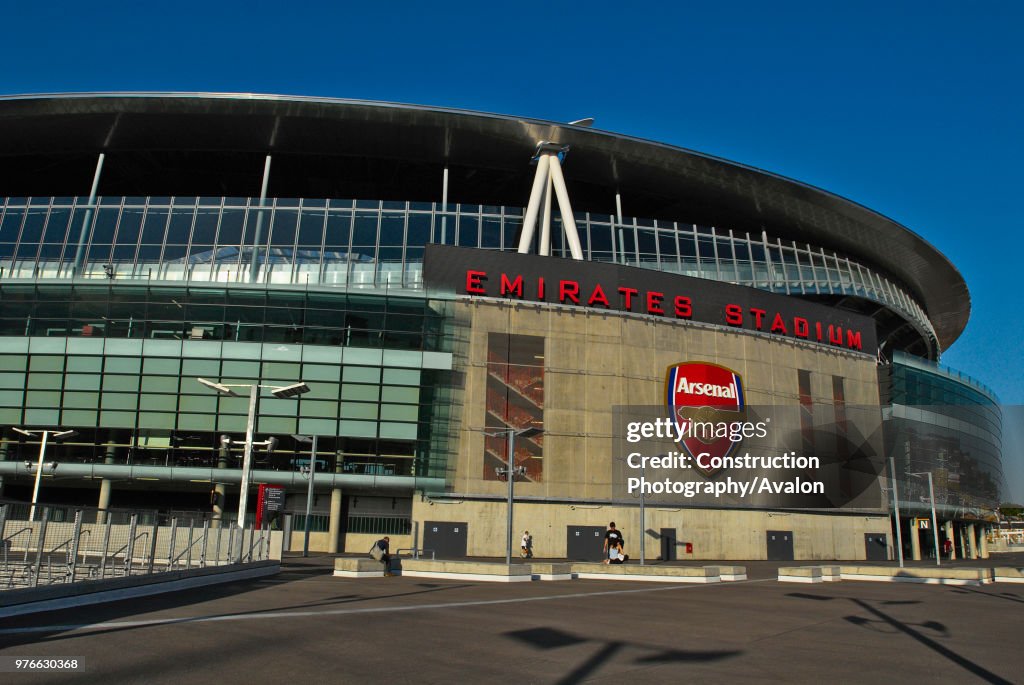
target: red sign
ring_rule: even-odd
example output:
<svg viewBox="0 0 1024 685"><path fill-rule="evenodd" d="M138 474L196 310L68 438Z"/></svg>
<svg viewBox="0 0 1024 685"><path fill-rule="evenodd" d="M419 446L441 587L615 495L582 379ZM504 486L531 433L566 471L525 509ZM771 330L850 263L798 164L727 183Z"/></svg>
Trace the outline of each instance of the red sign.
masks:
<svg viewBox="0 0 1024 685"><path fill-rule="evenodd" d="M745 420L745 405L741 377L732 370L719 365L701 362L679 363L668 368L666 384L667 405L679 430L684 436L680 442L688 453L696 468L708 477L721 469L713 468L709 460L728 456L739 444L730 438L731 433L723 434L718 428L724 424Z"/></svg>
<svg viewBox="0 0 1024 685"><path fill-rule="evenodd" d="M268 524L275 518L277 513L283 508L284 496L284 487L265 484L260 484L258 490L258 497L255 524L257 529L261 528L265 519Z"/></svg>

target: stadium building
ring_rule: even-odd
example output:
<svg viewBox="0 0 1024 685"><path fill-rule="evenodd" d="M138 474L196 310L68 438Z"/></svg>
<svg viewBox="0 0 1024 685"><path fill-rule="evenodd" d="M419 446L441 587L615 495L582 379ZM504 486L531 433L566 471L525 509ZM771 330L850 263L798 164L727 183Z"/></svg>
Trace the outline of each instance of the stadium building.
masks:
<svg viewBox="0 0 1024 685"><path fill-rule="evenodd" d="M992 392L936 362L967 324L971 304L965 282L949 260L915 233L868 208L806 184L705 154L593 129L589 120L568 124L440 108L329 99L246 95L146 93L0 97L0 466L5 496L28 501L38 481L38 501L205 511L218 520L238 512L249 417L254 416L251 482L283 487L292 527L302 529L310 464L314 464L314 549L361 552L385 532L397 548L428 548L445 557L505 555L507 500L514 486L515 537L529 529L537 556L582 558L598 554L605 525L616 520L633 556L704 559L865 559L894 555L892 458L906 554L928 555L932 528L926 474L931 474L939 528L961 554L981 553L982 527L1001 496L1000 413ZM775 498L648 499L620 488L622 407L735 411L752 418L776 410L794 454L827 456L821 475L802 466L785 474L824 481L829 496L796 503ZM691 482L723 482L726 476L703 463ZM725 457L737 446L703 442Z"/></svg>

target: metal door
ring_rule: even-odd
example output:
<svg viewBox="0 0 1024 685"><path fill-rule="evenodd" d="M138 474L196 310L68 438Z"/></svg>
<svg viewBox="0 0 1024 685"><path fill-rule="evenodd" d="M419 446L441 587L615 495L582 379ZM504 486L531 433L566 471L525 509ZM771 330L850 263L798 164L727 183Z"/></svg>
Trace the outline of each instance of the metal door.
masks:
<svg viewBox="0 0 1024 685"><path fill-rule="evenodd" d="M789 561L794 560L793 531L767 531L767 559L770 561Z"/></svg>
<svg viewBox="0 0 1024 685"><path fill-rule="evenodd" d="M602 561L604 557L603 547L605 527L597 526L567 526L567 559L582 561Z"/></svg>
<svg viewBox="0 0 1024 685"><path fill-rule="evenodd" d="M865 533L865 542L866 560L871 561L888 561L887 535L880 533Z"/></svg>
<svg viewBox="0 0 1024 685"><path fill-rule="evenodd" d="M677 559L677 546L676 529L672 528L660 528L661 551L660 558L664 561L673 561Z"/></svg>
<svg viewBox="0 0 1024 685"><path fill-rule="evenodd" d="M467 554L467 538L468 524L464 522L448 522L426 521L424 524L423 547L426 558L430 558L431 549L438 559L448 559L465 558Z"/></svg>

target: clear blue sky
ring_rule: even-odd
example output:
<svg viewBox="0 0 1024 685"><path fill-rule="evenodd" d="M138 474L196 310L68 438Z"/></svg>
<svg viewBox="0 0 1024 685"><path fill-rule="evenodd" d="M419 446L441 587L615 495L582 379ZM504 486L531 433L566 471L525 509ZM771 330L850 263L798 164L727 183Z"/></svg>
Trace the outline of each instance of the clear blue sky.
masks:
<svg viewBox="0 0 1024 685"><path fill-rule="evenodd" d="M139 90L255 92L374 99L465 108L565 121L594 115L598 127L687 147L779 173L842 195L899 221L938 247L962 272L972 293L973 312L966 332L942 360L993 387L1005 404L1024 404L1024 319L1018 297L1024 239L1019 198L1024 194L1024 87L1024 7L1018 3L907 2L842 7L820 2L677 3L671 8L633 9L622 3L540 3L294 3L19 3L5 7L4 37L0 44L0 93ZM1006 465L1014 497L1024 500L1024 468L1020 453Z"/></svg>

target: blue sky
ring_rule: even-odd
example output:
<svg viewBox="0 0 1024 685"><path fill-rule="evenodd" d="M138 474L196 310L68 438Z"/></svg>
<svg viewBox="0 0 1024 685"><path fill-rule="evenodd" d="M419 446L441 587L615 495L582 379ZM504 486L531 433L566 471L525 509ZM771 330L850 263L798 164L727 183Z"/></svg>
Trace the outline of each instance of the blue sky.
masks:
<svg viewBox="0 0 1024 685"><path fill-rule="evenodd" d="M964 275L973 296L969 328L942 360L991 386L1005 404L1024 404L1024 321L1017 301L1024 241L1019 200L1024 190L1020 161L1024 154L1024 53L1019 46L1024 30L1024 10L1019 3L905 2L844 7L818 2L677 3L669 7L627 8L624 3L578 3L561 9L557 3L295 3L119 3L22 3L6 8L4 39L0 44L0 93L139 90L254 92L374 99L465 108L565 121L593 115L599 128L662 141L738 161L816 185L865 205L911 228L946 254ZM1024 468L1020 455L1007 466L1017 499L1024 499Z"/></svg>

